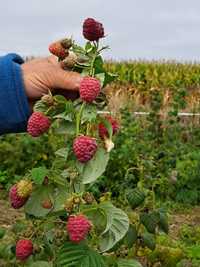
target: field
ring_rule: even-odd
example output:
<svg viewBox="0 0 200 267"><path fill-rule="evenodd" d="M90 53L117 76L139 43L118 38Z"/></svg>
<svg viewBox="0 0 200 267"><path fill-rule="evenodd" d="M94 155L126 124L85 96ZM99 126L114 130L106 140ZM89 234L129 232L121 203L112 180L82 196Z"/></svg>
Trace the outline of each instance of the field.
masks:
<svg viewBox="0 0 200 267"><path fill-rule="evenodd" d="M105 172L86 189L96 198L103 202L111 198L115 206L126 211L134 225L145 212L149 214L154 211L165 211L167 215L154 231L149 231L148 225L139 223L140 229L135 241L130 241L131 245L124 243L119 244L115 252L109 249L107 253L116 258L136 259L145 267L200 267L200 149L200 132L199 128L200 120L200 65L188 63L183 64L174 62L152 62L132 61L128 62L106 62L106 70L119 74L117 80L106 87L105 91L108 102L108 110L117 117L121 125L120 133L114 138L115 148L111 153L109 162ZM54 152L67 141L61 136L57 136L52 131L36 140L25 134L9 135L0 137L0 152L1 156L0 177L0 207L2 211L0 221L0 235L4 228L6 232L2 237L0 245L0 266L16 266L13 260L13 242L16 238L15 231L25 220L23 212L12 210L7 200L9 188L23 177L28 170L41 167L49 169L54 159ZM147 196L146 200L142 201L137 205L133 204L133 200L127 202L127 192L138 187L142 188ZM132 267L140 267L131 261L129 265L109 265L107 266ZM149 221L151 227L155 221ZM40 265L43 267L52 265Z"/></svg>

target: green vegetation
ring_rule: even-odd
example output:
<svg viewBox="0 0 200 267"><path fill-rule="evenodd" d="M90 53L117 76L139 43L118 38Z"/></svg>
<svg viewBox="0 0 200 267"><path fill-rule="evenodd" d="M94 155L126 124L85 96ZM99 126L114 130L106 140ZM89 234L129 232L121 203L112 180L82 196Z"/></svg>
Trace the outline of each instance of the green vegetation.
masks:
<svg viewBox="0 0 200 267"><path fill-rule="evenodd" d="M199 64L178 64L174 62L139 62L107 63L107 70L119 73L119 80L111 85L108 89L108 98L112 103L112 94L119 97L119 102L122 94L126 96L122 110L117 114L121 122L121 131L114 139L116 149L111 152L111 156L106 171L100 178L86 189L93 193L95 197L100 199L113 198L115 206L125 208L131 218L139 222L138 227L141 223L144 231L138 242L136 254L144 266L181 267L198 267L200 263L200 229L197 222L193 224L183 221L178 233L174 233L168 236L164 234L153 236L156 226L167 234L168 226L163 221L161 205L168 211L170 219L176 212L190 213L192 205L198 205L200 201L200 140L199 117L181 117L177 114L181 111L199 112L200 106L199 102L200 68ZM55 150L64 144L64 139L60 137L55 137L51 132L47 135L34 139L25 134L9 135L0 137L0 152L1 156L0 177L0 183L2 188L8 189L13 183L21 178L27 170L41 166L50 167L53 160ZM120 257L128 254L126 244L119 246L118 252ZM150 115L140 116L134 115L135 110L147 110ZM149 217L155 217L159 213L159 221L154 225L149 223ZM0 236L4 237L4 230L0 230ZM7 251L9 257L13 248ZM156 210L157 214L152 214L152 209ZM131 229L132 236L137 231ZM0 256L4 253L0 246ZM140 187L144 189L145 193L140 191ZM120 111L113 109L114 113ZM139 100L134 97L139 95ZM120 266L125 266L122 261ZM130 267L134 264L130 262Z"/></svg>

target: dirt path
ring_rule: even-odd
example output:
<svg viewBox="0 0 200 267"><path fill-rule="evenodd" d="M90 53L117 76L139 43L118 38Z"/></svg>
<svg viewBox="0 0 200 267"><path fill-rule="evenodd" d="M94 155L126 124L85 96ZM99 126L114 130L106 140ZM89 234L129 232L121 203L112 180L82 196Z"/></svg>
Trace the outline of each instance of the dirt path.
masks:
<svg viewBox="0 0 200 267"><path fill-rule="evenodd" d="M183 224L190 226L200 226L200 206L198 207L196 207L190 210L188 210L181 212L174 212L174 213L170 215L170 236L171 236L176 239L180 238L179 237L179 231Z"/></svg>
<svg viewBox="0 0 200 267"><path fill-rule="evenodd" d="M16 222L16 220L22 217L23 213L21 211L17 210L16 210L11 207L9 202L5 200L1 200L0 198L0 209L1 213L0 220L0 227L4 227L7 228Z"/></svg>

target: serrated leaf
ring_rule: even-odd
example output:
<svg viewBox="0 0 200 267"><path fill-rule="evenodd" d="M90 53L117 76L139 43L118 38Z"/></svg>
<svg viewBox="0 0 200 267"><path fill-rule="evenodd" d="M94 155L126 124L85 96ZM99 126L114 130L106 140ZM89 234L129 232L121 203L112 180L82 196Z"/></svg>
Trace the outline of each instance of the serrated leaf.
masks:
<svg viewBox="0 0 200 267"><path fill-rule="evenodd" d="M159 213L157 211L153 211L149 213L142 213L140 216L140 221L146 228L149 233L155 234L156 230L156 228L158 225L160 218Z"/></svg>
<svg viewBox="0 0 200 267"><path fill-rule="evenodd" d="M66 188L66 186L64 187L59 186L56 190L55 194L54 195L54 205L53 212L57 212L62 210L64 209L64 205L66 201L69 197L69 193Z"/></svg>
<svg viewBox="0 0 200 267"><path fill-rule="evenodd" d="M127 232L125 237L124 238L124 244L126 244L128 248L130 248L136 243L137 239L137 230L135 225L131 224L129 227L128 232Z"/></svg>
<svg viewBox="0 0 200 267"><path fill-rule="evenodd" d="M47 167L39 167L37 168L33 168L31 172L31 175L33 180L35 184L41 185L43 182L46 175L47 177L48 171L46 168Z"/></svg>
<svg viewBox="0 0 200 267"><path fill-rule="evenodd" d="M62 148L56 151L55 153L56 155L61 157L65 159L66 160L68 156L69 152L69 147L65 147L67 148Z"/></svg>
<svg viewBox="0 0 200 267"><path fill-rule="evenodd" d="M33 109L34 112L40 112L45 113L47 111L49 107L41 100L40 100L36 102Z"/></svg>
<svg viewBox="0 0 200 267"><path fill-rule="evenodd" d="M106 265L104 261L102 256L95 251L91 249L86 245L82 244L76 244L69 242L68 242L64 245L63 245L58 254L57 260L56 262L59 267L106 267Z"/></svg>
<svg viewBox="0 0 200 267"><path fill-rule="evenodd" d="M103 65L104 61L103 63L103 60L101 56L97 56L94 62L95 74L96 77L96 74L100 73L104 73L105 71ZM104 75L105 77L105 74Z"/></svg>
<svg viewBox="0 0 200 267"><path fill-rule="evenodd" d="M66 102L66 98L64 96L60 95L55 95L54 98L57 103L61 104L65 104Z"/></svg>
<svg viewBox="0 0 200 267"><path fill-rule="evenodd" d="M35 190L34 191L31 195L25 206L25 212L30 215L32 215L36 217L43 217L47 215L50 211L49 209L46 209L42 207L42 202L47 199L52 199L52 197L54 190L53 186L41 186Z"/></svg>
<svg viewBox="0 0 200 267"><path fill-rule="evenodd" d="M142 265L137 260L129 259L119 259L117 264L119 264L116 266L121 267L142 267Z"/></svg>
<svg viewBox="0 0 200 267"><path fill-rule="evenodd" d="M145 198L145 193L138 188L133 188L135 189L128 190L126 194L126 198L128 202L132 209L134 209L141 205L144 202Z"/></svg>
<svg viewBox="0 0 200 267"><path fill-rule="evenodd" d="M149 249L154 250L156 246L156 242L155 237L153 234L146 232L142 235L143 244L149 248Z"/></svg>
<svg viewBox="0 0 200 267"><path fill-rule="evenodd" d="M129 228L129 219L126 213L112 205L112 203L106 202L105 203L101 203L99 206L100 210L101 208L105 214L106 218L106 227L101 236L100 244L100 248L102 252L108 251L109 250L119 241L125 236Z"/></svg>
<svg viewBox="0 0 200 267"><path fill-rule="evenodd" d="M57 134L74 135L76 130L76 128L74 123L69 121L61 120L60 122L59 120L57 127L55 129L55 133Z"/></svg>
<svg viewBox="0 0 200 267"><path fill-rule="evenodd" d="M99 148L96 153L94 157L88 162L85 164L81 164L82 167L83 165L83 170L81 174L81 176L83 184L87 184L93 182L103 174L106 168L109 158L109 153L106 152L103 148Z"/></svg>
<svg viewBox="0 0 200 267"><path fill-rule="evenodd" d="M52 263L51 263L44 261L37 261L33 263L29 266L32 267L53 267Z"/></svg>

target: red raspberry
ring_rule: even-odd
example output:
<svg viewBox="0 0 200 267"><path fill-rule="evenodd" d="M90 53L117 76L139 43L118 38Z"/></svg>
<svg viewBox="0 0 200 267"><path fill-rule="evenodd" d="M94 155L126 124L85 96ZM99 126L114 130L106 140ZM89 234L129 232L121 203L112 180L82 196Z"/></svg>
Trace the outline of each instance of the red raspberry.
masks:
<svg viewBox="0 0 200 267"><path fill-rule="evenodd" d="M82 100L87 102L90 103L96 99L96 98L99 94L101 89L101 85L99 80L95 78L91 77L84 77L81 82L80 85L80 97Z"/></svg>
<svg viewBox="0 0 200 267"><path fill-rule="evenodd" d="M37 137L46 132L47 132L51 124L50 119L42 113L40 112L34 112L29 119L28 122L27 130L30 135L34 137Z"/></svg>
<svg viewBox="0 0 200 267"><path fill-rule="evenodd" d="M9 197L11 204L14 209L18 209L22 207L23 205L24 207L24 205L28 199L28 197L20 197L18 194L17 184L16 184L12 186L9 192Z"/></svg>
<svg viewBox="0 0 200 267"><path fill-rule="evenodd" d="M67 231L69 235L70 240L75 243L78 243L85 239L90 230L91 230L92 224L87 218L87 217L82 214L78 215L73 215L69 216L69 218L67 222Z"/></svg>
<svg viewBox="0 0 200 267"><path fill-rule="evenodd" d="M33 252L33 245L31 240L23 239L22 239L18 241L16 245L16 258L22 261L25 261Z"/></svg>
<svg viewBox="0 0 200 267"><path fill-rule="evenodd" d="M80 136L75 139L73 145L73 150L78 160L82 163L84 163L88 161L93 157L96 152L97 148L97 144L95 139L91 137L87 136Z"/></svg>
<svg viewBox="0 0 200 267"><path fill-rule="evenodd" d="M83 35L87 40L92 41L97 41L101 38L104 37L104 30L103 25L99 22L95 20L92 18L88 18L84 21L83 26Z"/></svg>
<svg viewBox="0 0 200 267"><path fill-rule="evenodd" d="M114 135L118 132L120 127L119 124L117 120L110 116L106 116L105 119L109 120L108 121L112 126L113 133L112 134ZM99 136L103 139L105 138L103 137L109 137L109 135L108 131L103 122L98 125L99 132Z"/></svg>
<svg viewBox="0 0 200 267"><path fill-rule="evenodd" d="M68 50L65 49L62 45L60 41L56 42L55 42L50 45L49 48L50 53L51 53L56 56L60 59L62 59L62 60L66 58L68 54Z"/></svg>

